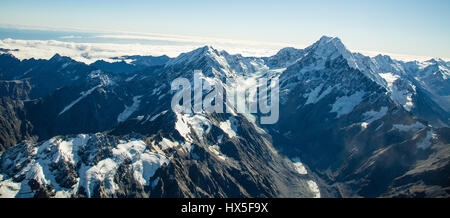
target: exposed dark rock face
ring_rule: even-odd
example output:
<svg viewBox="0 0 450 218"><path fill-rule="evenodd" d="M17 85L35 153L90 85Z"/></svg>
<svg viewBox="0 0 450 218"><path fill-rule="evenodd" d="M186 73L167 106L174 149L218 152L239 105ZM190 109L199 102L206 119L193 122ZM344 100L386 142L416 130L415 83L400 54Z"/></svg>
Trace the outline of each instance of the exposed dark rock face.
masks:
<svg viewBox="0 0 450 218"><path fill-rule="evenodd" d="M0 152L10 147L14 146L21 141L25 139L29 139L33 137L32 129L32 125L25 117L24 105L22 101L9 100L11 99L4 97L0 99Z"/></svg>

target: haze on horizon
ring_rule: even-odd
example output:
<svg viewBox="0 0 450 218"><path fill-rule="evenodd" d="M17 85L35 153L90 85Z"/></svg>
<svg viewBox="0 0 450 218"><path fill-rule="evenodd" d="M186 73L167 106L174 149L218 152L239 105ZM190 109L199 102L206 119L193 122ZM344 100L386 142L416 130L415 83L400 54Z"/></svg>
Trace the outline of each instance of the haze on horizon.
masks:
<svg viewBox="0 0 450 218"><path fill-rule="evenodd" d="M450 44L448 40L450 21L450 2L445 0L432 0L428 1L408 0L387 1L389 0L367 1L346 0L342 1L323 0L311 2L287 0L277 1L239 1L235 0L225 1L208 1L204 0L184 1L179 0L159 1L132 0L125 2L117 0L99 0L95 1L79 0L60 1L52 0L33 1L19 0L5 0L0 3L0 24L4 27L82 31L136 33L158 33L160 37L187 36L192 40L227 39L245 43L270 42L275 46L289 45L300 48L308 46L324 35L339 37L350 50L365 53L395 54L414 57L437 57L450 60Z"/></svg>

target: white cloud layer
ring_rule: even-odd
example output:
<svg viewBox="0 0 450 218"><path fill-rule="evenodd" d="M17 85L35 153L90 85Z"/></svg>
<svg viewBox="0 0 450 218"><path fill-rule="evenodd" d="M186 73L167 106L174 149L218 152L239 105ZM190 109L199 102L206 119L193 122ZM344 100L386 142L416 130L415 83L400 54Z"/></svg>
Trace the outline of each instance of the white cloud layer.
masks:
<svg viewBox="0 0 450 218"><path fill-rule="evenodd" d="M10 51L13 55L20 59L36 58L45 59L49 59L56 53L64 56L68 56L78 61L84 62L88 64L100 59L108 61L114 61L110 58L126 55L151 55L155 56L166 55L170 57L175 57L184 52L188 52L204 45L210 45L219 50L225 50L232 54L241 54L245 56L269 56L274 54L284 46L281 44L275 44L256 42L250 42L231 40L203 39L175 37L126 35L101 35L94 38L113 39L148 40L153 41L169 41L166 43L153 44L141 43L98 43L72 42L53 40L23 40L7 38L0 41L0 48L13 49L20 49L17 51ZM62 39L79 39L79 36L69 35L71 36L59 37Z"/></svg>
<svg viewBox="0 0 450 218"><path fill-rule="evenodd" d="M155 56L166 55L170 57L176 57L181 53L190 51L204 45L210 45L219 50L225 50L232 54L241 54L245 56L254 56L259 57L275 55L281 48L289 46L298 47L298 46L288 44L264 42L198 37L170 35L154 34L141 35L137 34L104 34L95 36L93 38L108 40L124 40L139 41L139 43L108 43L98 42L94 43L51 40L23 40L7 38L0 41L0 48L13 49L20 49L17 51L10 51L13 55L20 59L37 58L44 59L48 59L57 53L64 56L68 56L78 61L89 63L102 59L106 61L114 61L110 58L126 55L151 55ZM405 61L416 60L422 61L432 59L430 57L383 53L390 56L394 59ZM355 51L371 57L378 55L380 52L366 51ZM81 39L82 37L74 35L60 37L60 39ZM145 41L151 42L153 43L145 43ZM155 44L154 42L160 42Z"/></svg>
<svg viewBox="0 0 450 218"><path fill-rule="evenodd" d="M173 57L178 55L179 53L188 51L194 49L194 46L182 46L178 45L174 46L166 45L153 45L131 44L98 43L86 43L66 42L51 40L27 40L5 39L0 41L0 47L10 49L19 49L19 51L15 51L9 52L20 59L37 58L44 59L48 59L57 53L64 56L68 56L78 61L84 62L88 64L100 59L111 61L110 58L126 55L153 55L158 56L166 54Z"/></svg>

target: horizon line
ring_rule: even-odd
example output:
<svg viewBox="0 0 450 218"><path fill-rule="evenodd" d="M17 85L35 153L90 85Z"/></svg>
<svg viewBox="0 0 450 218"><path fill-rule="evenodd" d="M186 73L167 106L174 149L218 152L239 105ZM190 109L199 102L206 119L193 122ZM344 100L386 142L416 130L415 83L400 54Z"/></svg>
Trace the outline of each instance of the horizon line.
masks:
<svg viewBox="0 0 450 218"><path fill-rule="evenodd" d="M100 29L95 30L87 28L39 26L19 25L15 25L0 23L0 28L21 30L36 31L67 32L95 34L104 34L102 35L96 35L90 38L117 39L144 40L153 40L157 41L163 40L175 42L182 42L203 44L203 46L196 46L196 48L200 48L204 46L217 47L212 44L215 43L241 45L254 46L258 45L270 47L278 47L277 52L284 48L290 47L298 49L304 49L318 41L323 36L342 39L338 36L332 36L324 34L315 41L307 45L296 43L279 42L257 41L253 41L238 39L203 36L184 35L146 32L124 31ZM380 55L385 56L385 55L389 56L393 59L406 62L413 61L418 61L422 62L434 59L437 60L441 59L447 62L450 61L450 57L426 56L410 54L405 54L393 52L375 51L360 49L351 49L346 46L347 49L352 53L358 53L370 57L374 57ZM37 41L50 41L48 40L26 39L15 39L9 37L1 40L11 39L14 40ZM81 38L83 37L71 36L66 36L58 38L62 39ZM83 42L72 42L70 43L87 44L95 44L97 43ZM249 57L271 57L269 56L246 56ZM228 52L231 54L239 54L244 56L243 54L234 52ZM122 43L118 43L104 42L111 44L124 44ZM217 49L221 51L227 51L227 49ZM177 56L186 52L180 52ZM144 44L142 43L133 43L136 44ZM60 40L52 40L56 42ZM117 35L110 35L112 34L119 34ZM171 56L166 54L164 55Z"/></svg>

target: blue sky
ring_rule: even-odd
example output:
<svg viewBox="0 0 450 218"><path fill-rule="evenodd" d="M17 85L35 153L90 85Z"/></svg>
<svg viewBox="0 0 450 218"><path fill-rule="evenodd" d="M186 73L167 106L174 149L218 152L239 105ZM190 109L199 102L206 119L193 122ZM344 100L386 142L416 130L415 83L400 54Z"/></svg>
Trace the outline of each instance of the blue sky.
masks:
<svg viewBox="0 0 450 218"><path fill-rule="evenodd" d="M391 0L361 1L352 0L334 1L330 0L306 1L227 0L221 1L206 0L182 1L173 0L155 1L133 0L124 1L112 0L89 1L85 0L68 1L46 0L39 1L11 0L2 0L0 4L0 25L24 25L34 27L48 27L56 29L70 29L101 30L156 33L199 36L287 43L306 46L314 42L322 35L337 36L341 38L348 48L355 50L450 58L450 44L449 40L450 30L450 0L430 0L426 1L412 0Z"/></svg>

